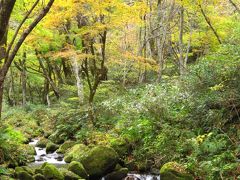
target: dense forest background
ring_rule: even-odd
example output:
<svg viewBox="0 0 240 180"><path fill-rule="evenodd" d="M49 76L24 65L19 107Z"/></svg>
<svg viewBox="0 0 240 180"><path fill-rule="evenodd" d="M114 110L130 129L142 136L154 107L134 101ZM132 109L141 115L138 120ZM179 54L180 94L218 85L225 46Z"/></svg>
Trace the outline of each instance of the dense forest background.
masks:
<svg viewBox="0 0 240 180"><path fill-rule="evenodd" d="M36 0L16 0L9 22L5 29L8 35L0 36L0 57L1 61L0 78L0 87L3 87L3 104L0 131L0 176L14 179L13 168L27 164L30 160L27 142L37 137L43 141L58 144L65 142L78 142L88 147L103 146L110 147L118 153L121 165L131 171L159 173L160 168L167 164L167 167L161 169L162 174L168 168L177 172L175 179L240 179L240 173L240 41L240 0L55 0L46 1ZM0 0L0 31L3 26L1 16L8 11L4 7L5 0ZM77 151L66 151L65 157Z"/></svg>

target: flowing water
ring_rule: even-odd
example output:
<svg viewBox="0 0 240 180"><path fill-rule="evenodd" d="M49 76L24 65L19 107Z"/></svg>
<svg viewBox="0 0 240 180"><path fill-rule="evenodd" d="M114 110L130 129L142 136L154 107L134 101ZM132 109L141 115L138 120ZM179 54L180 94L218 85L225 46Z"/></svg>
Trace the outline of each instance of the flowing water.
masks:
<svg viewBox="0 0 240 180"><path fill-rule="evenodd" d="M45 162L49 162L47 163L53 164L57 166L61 166L67 163L63 160L63 155L55 152L53 153L47 154L46 152L46 148L44 148L36 147L37 142L39 141L38 139L34 139L33 141L28 144L35 147L36 154L35 157L35 162L31 163L31 166L38 166L44 163ZM160 176L158 175L141 174L129 173L126 178L123 179L126 180L160 180ZM103 180L105 180L104 176L102 179Z"/></svg>
<svg viewBox="0 0 240 180"><path fill-rule="evenodd" d="M133 174L129 173L128 176L123 180L160 180L160 175L156 175L144 174Z"/></svg>
<svg viewBox="0 0 240 180"><path fill-rule="evenodd" d="M160 175L143 174L141 174L129 173L126 178L122 179L125 180L160 180ZM104 176L101 180L105 180Z"/></svg>
<svg viewBox="0 0 240 180"><path fill-rule="evenodd" d="M36 154L35 157L35 162L34 162L30 164L35 165L44 164L42 163L47 162L51 164L60 165L66 164L66 163L63 159L63 155L55 152L53 153L47 154L46 152L46 148L44 148L36 147L37 142L39 141L38 139L34 139L33 141L28 144L31 145L35 147Z"/></svg>

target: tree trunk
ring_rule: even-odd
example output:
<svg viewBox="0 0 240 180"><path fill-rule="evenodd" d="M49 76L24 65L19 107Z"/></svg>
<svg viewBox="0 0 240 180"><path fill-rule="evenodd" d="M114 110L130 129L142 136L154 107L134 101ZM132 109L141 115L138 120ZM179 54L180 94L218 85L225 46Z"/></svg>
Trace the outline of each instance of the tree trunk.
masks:
<svg viewBox="0 0 240 180"><path fill-rule="evenodd" d="M185 73L186 68L185 65L186 65L184 61L185 61L184 56L184 51L183 38L184 22L184 9L182 5L180 8L180 16L179 31L179 56L180 54L179 59L179 65L180 75L184 75Z"/></svg>
<svg viewBox="0 0 240 180"><path fill-rule="evenodd" d="M76 80L76 84L78 91L78 95L80 104L83 104L84 100L84 94L83 83L81 77L81 73L79 73L79 65L77 61L77 57L75 56L73 56L71 60L72 60L72 65Z"/></svg>
<svg viewBox="0 0 240 180"><path fill-rule="evenodd" d="M22 61L20 62L21 64L22 69L21 74L22 91L22 105L23 107L26 106L26 100L27 102L26 97L27 81L26 78L27 77L26 72L26 63L25 65L26 61L26 52L24 52Z"/></svg>

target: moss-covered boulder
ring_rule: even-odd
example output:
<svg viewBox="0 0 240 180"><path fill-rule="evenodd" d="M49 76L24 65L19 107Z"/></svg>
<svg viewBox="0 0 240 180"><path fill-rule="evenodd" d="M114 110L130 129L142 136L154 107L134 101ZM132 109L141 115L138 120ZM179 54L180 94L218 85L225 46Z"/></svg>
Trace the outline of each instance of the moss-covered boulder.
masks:
<svg viewBox="0 0 240 180"><path fill-rule="evenodd" d="M97 146L93 148L85 153L80 159L80 161L83 165L90 177L90 179L96 179L105 175L113 171L115 167L119 160L118 155L112 148L103 146Z"/></svg>
<svg viewBox="0 0 240 180"><path fill-rule="evenodd" d="M45 148L48 142L48 140L44 138L42 138L37 142L36 147Z"/></svg>
<svg viewBox="0 0 240 180"><path fill-rule="evenodd" d="M56 131L48 137L48 139L56 144L60 144L64 143L64 139L65 140L63 136L60 134L58 130Z"/></svg>
<svg viewBox="0 0 240 180"><path fill-rule="evenodd" d="M77 142L71 141L67 141L65 142L61 145L60 146L58 150L57 149L57 153L62 153L62 154L66 153L68 149L72 148L76 143Z"/></svg>
<svg viewBox="0 0 240 180"><path fill-rule="evenodd" d="M64 161L68 163L70 163L72 161L80 161L81 157L85 155L85 153L89 151L89 149L86 145L82 144L76 144L65 153Z"/></svg>
<svg viewBox="0 0 240 180"><path fill-rule="evenodd" d="M62 174L63 174L64 178L64 180L78 180L83 178L81 177L80 176L76 174L71 171L68 170L64 168L60 168L62 169L59 169Z"/></svg>
<svg viewBox="0 0 240 180"><path fill-rule="evenodd" d="M35 170L35 174L43 174L43 172L42 168L36 168Z"/></svg>
<svg viewBox="0 0 240 180"><path fill-rule="evenodd" d="M32 178L33 171L28 167L24 166L25 167L16 167L15 170L15 176L20 180L34 180L33 176Z"/></svg>
<svg viewBox="0 0 240 180"><path fill-rule="evenodd" d="M27 144L26 149L28 154L31 155L36 155L36 151L34 146L28 145Z"/></svg>
<svg viewBox="0 0 240 180"><path fill-rule="evenodd" d="M37 174L33 176L34 180L46 180L46 179L43 175L38 173L39 174Z"/></svg>
<svg viewBox="0 0 240 180"><path fill-rule="evenodd" d="M18 172L25 171L31 175L35 174L34 173L33 169L29 168L31 167L26 166L22 166L20 167L16 167L15 170L16 175Z"/></svg>
<svg viewBox="0 0 240 180"><path fill-rule="evenodd" d="M47 180L63 180L64 178L64 177L60 171L53 165L52 164L44 163L42 167L42 171L44 176Z"/></svg>
<svg viewBox="0 0 240 180"><path fill-rule="evenodd" d="M192 180L195 178L189 174L187 172L184 166L176 162L169 162L165 164L164 164L160 170L161 178L161 180Z"/></svg>
<svg viewBox="0 0 240 180"><path fill-rule="evenodd" d="M0 179L3 180L15 180L9 176L5 175L0 175Z"/></svg>
<svg viewBox="0 0 240 180"><path fill-rule="evenodd" d="M130 142L129 144L126 140L122 139L115 139L115 140L111 142L111 146L118 154L121 158L125 156L131 151L131 147Z"/></svg>
<svg viewBox="0 0 240 180"><path fill-rule="evenodd" d="M83 178L88 178L88 175L82 164L79 162L73 161L69 164L68 169L68 170L78 175Z"/></svg>
<svg viewBox="0 0 240 180"><path fill-rule="evenodd" d="M120 180L124 179L127 175L128 173L128 169L126 168L121 168L119 169L114 171L108 174L103 178L106 180Z"/></svg>
<svg viewBox="0 0 240 180"><path fill-rule="evenodd" d="M46 146L46 153L49 154L47 153L52 153L56 151L59 147L60 146L51 142L48 142Z"/></svg>
<svg viewBox="0 0 240 180"><path fill-rule="evenodd" d="M16 177L20 180L34 180L34 179L28 172L24 171L20 171L18 172Z"/></svg>

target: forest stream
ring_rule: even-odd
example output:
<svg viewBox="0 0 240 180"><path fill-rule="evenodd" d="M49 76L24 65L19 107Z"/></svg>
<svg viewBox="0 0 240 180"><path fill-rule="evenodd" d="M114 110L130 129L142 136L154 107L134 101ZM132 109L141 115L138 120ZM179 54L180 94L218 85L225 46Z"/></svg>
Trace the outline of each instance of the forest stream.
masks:
<svg viewBox="0 0 240 180"><path fill-rule="evenodd" d="M31 163L30 166L37 166L42 164L46 162L52 164L57 165L55 166L60 166L66 164L66 163L63 159L64 156L61 154L56 152L47 154L46 152L46 148L44 148L36 147L36 145L39 140L38 139L34 139L28 144L35 147L36 154L35 157L35 162Z"/></svg>
<svg viewBox="0 0 240 180"><path fill-rule="evenodd" d="M35 160L36 161L28 165L31 166L37 166L41 165L46 162L50 164L54 164L56 166L60 167L66 164L67 164L64 160L64 155L56 152L56 151L52 153L48 153L46 152L46 148L41 148L36 146L39 140L38 139L34 139L28 144L35 147L36 155L34 156ZM160 175L142 174L132 173L128 173L127 177L124 178L124 180L160 180ZM106 180L104 176L101 180Z"/></svg>

